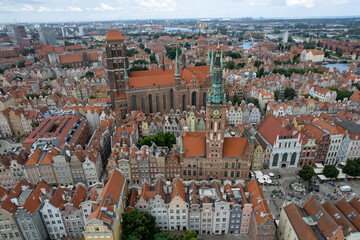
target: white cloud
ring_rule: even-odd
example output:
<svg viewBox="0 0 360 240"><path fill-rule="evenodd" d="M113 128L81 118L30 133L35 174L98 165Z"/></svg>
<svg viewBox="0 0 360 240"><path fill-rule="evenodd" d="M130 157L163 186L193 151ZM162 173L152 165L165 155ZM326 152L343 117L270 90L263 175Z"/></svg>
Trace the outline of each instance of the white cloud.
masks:
<svg viewBox="0 0 360 240"><path fill-rule="evenodd" d="M114 7L104 3L100 3L100 7L88 8L85 9L88 11L115 11L122 10L122 8L120 7Z"/></svg>
<svg viewBox="0 0 360 240"><path fill-rule="evenodd" d="M34 11L34 9L31 5L27 5L27 3L24 7L19 9L19 11Z"/></svg>
<svg viewBox="0 0 360 240"><path fill-rule="evenodd" d="M336 4L345 4L349 2L349 0L334 0L333 2Z"/></svg>
<svg viewBox="0 0 360 240"><path fill-rule="evenodd" d="M101 6L103 10L110 11L114 11L117 9L104 3L100 3L100 7Z"/></svg>
<svg viewBox="0 0 360 240"><path fill-rule="evenodd" d="M311 8L315 7L315 0L286 0L286 5L290 7L300 7Z"/></svg>
<svg viewBox="0 0 360 240"><path fill-rule="evenodd" d="M69 11L73 11L80 12L83 10L81 8L77 7L72 7L70 6L66 9Z"/></svg>
<svg viewBox="0 0 360 240"><path fill-rule="evenodd" d="M270 6L270 1L268 0L251 0L250 2L249 0L249 5L252 6Z"/></svg>
<svg viewBox="0 0 360 240"><path fill-rule="evenodd" d="M135 2L138 6L142 8L143 11L148 12L174 12L176 7L176 3L175 0L135 0Z"/></svg>
<svg viewBox="0 0 360 240"><path fill-rule="evenodd" d="M53 10L49 8L44 6L40 6L40 9L39 7L38 12L50 12Z"/></svg>

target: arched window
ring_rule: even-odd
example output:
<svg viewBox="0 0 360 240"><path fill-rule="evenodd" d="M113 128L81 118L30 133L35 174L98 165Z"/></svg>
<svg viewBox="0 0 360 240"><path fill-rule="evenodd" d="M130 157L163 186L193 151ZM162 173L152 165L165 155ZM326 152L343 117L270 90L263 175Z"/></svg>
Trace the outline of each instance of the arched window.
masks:
<svg viewBox="0 0 360 240"><path fill-rule="evenodd" d="M272 164L272 166L277 166L278 164L279 155L277 152L274 156Z"/></svg>
<svg viewBox="0 0 360 240"><path fill-rule="evenodd" d="M192 101L191 105L196 107L197 101L196 103L197 93L194 91L192 94L191 99L191 103Z"/></svg>
<svg viewBox="0 0 360 240"><path fill-rule="evenodd" d="M186 109L186 96L185 93L182 97L182 103L183 111L187 110Z"/></svg>
<svg viewBox="0 0 360 240"><path fill-rule="evenodd" d="M174 109L174 99L172 98L174 98L173 94L173 90L171 88L170 90L170 108L173 109Z"/></svg>
<svg viewBox="0 0 360 240"><path fill-rule="evenodd" d="M156 111L159 112L160 112L160 105L159 94L156 94Z"/></svg>
<svg viewBox="0 0 360 240"><path fill-rule="evenodd" d="M290 165L294 165L296 160L297 154L298 153L294 152L291 157L291 160Z"/></svg>
<svg viewBox="0 0 360 240"><path fill-rule="evenodd" d="M288 154L286 153L284 153L282 157L282 162L286 162L287 160Z"/></svg>
<svg viewBox="0 0 360 240"><path fill-rule="evenodd" d="M141 104L142 110L146 111L145 110L145 107L146 109L145 104L145 99L143 95L141 98Z"/></svg>
<svg viewBox="0 0 360 240"><path fill-rule="evenodd" d="M207 98L206 100L207 96L207 94L205 91L203 94L203 105L206 109L207 102Z"/></svg>
<svg viewBox="0 0 360 240"><path fill-rule="evenodd" d="M164 93L163 96L163 107L165 111L167 108L167 100L166 102L167 98L166 93Z"/></svg>
<svg viewBox="0 0 360 240"><path fill-rule="evenodd" d="M152 95L150 94L148 95L149 105L149 113L153 113L153 108Z"/></svg>
<svg viewBox="0 0 360 240"><path fill-rule="evenodd" d="M135 95L133 95L132 98L132 104L133 108L131 109L136 110L137 110L137 100Z"/></svg>

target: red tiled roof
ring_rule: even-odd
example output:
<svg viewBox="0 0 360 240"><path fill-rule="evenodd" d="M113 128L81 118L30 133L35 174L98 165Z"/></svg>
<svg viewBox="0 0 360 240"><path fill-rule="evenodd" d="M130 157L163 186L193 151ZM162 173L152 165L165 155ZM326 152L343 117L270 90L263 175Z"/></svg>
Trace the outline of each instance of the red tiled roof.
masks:
<svg viewBox="0 0 360 240"><path fill-rule="evenodd" d="M183 142L184 156L188 157L199 157L203 156L204 157L206 153L206 137L205 132L185 132L183 138Z"/></svg>
<svg viewBox="0 0 360 240"><path fill-rule="evenodd" d="M119 30L109 30L105 38L106 41L117 40L125 40L123 36L122 35Z"/></svg>
<svg viewBox="0 0 360 240"><path fill-rule="evenodd" d="M174 198L174 197L178 195L186 202L186 195L184 190L185 186L182 181L178 178L176 178L171 185L172 185L172 191L170 197L170 203Z"/></svg>
<svg viewBox="0 0 360 240"><path fill-rule="evenodd" d="M338 224L334 221L326 211L314 197L311 197L306 203L303 207L307 214L311 216L311 215L315 216L317 214L321 211L323 214L318 220L318 224L316 225L325 237L326 238L330 237L332 235L337 231L342 235L342 231L338 229ZM342 239L344 239L343 236Z"/></svg>
<svg viewBox="0 0 360 240"><path fill-rule="evenodd" d="M72 203L75 208L80 209L80 205L86 196L87 192L87 189L81 185L79 185L75 193L72 198L71 197L70 203Z"/></svg>
<svg viewBox="0 0 360 240"><path fill-rule="evenodd" d="M73 55L61 55L60 57L59 55L61 64L75 63L79 63L83 61L82 56L81 54L75 54Z"/></svg>
<svg viewBox="0 0 360 240"><path fill-rule="evenodd" d="M40 196L44 194L42 191L43 189L45 192L45 193L49 192L51 189L51 187L47 185L47 184L43 182L39 182L39 183L25 202L23 206L28 212L33 213L37 210L41 203L40 198Z"/></svg>
<svg viewBox="0 0 360 240"><path fill-rule="evenodd" d="M245 137L226 137L224 138L223 151L223 156L226 157L238 157L242 156L247 142L247 138Z"/></svg>
<svg viewBox="0 0 360 240"><path fill-rule="evenodd" d="M285 207L284 206L284 211L285 211L297 235L299 240L304 240L317 239L317 238L314 232L310 226L306 223L305 223L303 219L304 215L299 207L293 203L292 203Z"/></svg>
<svg viewBox="0 0 360 240"><path fill-rule="evenodd" d="M36 148L34 152L32 153L28 159L25 164L25 166L36 166L39 159L40 154L42 150L40 149L42 148Z"/></svg>
<svg viewBox="0 0 360 240"><path fill-rule="evenodd" d="M357 232L357 230L356 228L348 219L332 202L329 201L322 205L323 207L337 224L341 226L343 230L344 235L346 236L350 234L352 232Z"/></svg>
<svg viewBox="0 0 360 240"><path fill-rule="evenodd" d="M64 206L67 202L65 196L67 194L71 194L71 191L68 189L60 187L61 188L58 188L50 200L49 203L58 208L61 210L62 210Z"/></svg>
<svg viewBox="0 0 360 240"><path fill-rule="evenodd" d="M256 220L257 225L259 226L263 224L267 219L271 219L273 222L273 217L269 210L267 200L264 198L262 189L258 184L256 179L254 178L248 183L247 188L248 191L251 197L250 196L250 201L253 205L254 212Z"/></svg>
<svg viewBox="0 0 360 240"><path fill-rule="evenodd" d="M275 143L277 136L292 136L292 133L284 127L283 128L279 120L277 118L272 115L268 115L264 121L260 126L258 130L261 134L263 136L273 145Z"/></svg>

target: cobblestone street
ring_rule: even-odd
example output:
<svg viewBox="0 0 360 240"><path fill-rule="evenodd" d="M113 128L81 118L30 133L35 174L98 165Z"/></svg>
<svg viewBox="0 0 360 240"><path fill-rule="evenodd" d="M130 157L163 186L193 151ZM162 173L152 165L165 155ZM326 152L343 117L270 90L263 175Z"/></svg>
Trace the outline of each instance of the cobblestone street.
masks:
<svg viewBox="0 0 360 240"><path fill-rule="evenodd" d="M278 221L281 210L281 208L285 200L288 201L293 201L297 204L301 206L307 202L307 200L313 196L317 199L322 203L329 200L336 204L343 196L348 199L355 195L359 195L360 191L360 181L352 181L348 182L342 181L334 181L334 186L327 181L320 183L318 179L317 181L320 187L319 192L312 192L310 193L306 192L305 194L297 193L290 188L290 184L295 181L299 181L305 184L306 188L308 187L306 182L301 179L297 179L296 176L300 168L292 168L290 169L278 169L281 176L281 178L277 180L279 181L279 186L264 185L263 188L265 198L269 201L269 207L270 211L274 214L276 220ZM339 188L339 187L343 185L348 185L354 190L349 193L342 193ZM285 194L282 196L277 196L273 197L273 190L277 191L281 191ZM262 173L267 174L271 172L276 173L278 170L263 170Z"/></svg>

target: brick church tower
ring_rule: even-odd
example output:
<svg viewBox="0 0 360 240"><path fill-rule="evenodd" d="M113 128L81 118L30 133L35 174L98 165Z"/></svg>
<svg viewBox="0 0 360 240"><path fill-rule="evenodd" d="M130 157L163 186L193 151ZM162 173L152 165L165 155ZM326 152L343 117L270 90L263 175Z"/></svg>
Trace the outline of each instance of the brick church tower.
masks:
<svg viewBox="0 0 360 240"><path fill-rule="evenodd" d="M224 139L226 111L226 99L223 87L223 82L222 75L220 47L218 43L212 77L212 84L211 89L208 95L208 99L206 115L206 156L210 165L210 169L215 168L221 168L222 159L223 157Z"/></svg>
<svg viewBox="0 0 360 240"><path fill-rule="evenodd" d="M128 108L127 107L126 90L128 90L129 85L127 75L128 67L129 65L126 50L126 45L124 41L125 40L120 31L116 30L110 30L105 38L106 42L106 67L110 89L110 96L113 109L118 106L123 116L126 114Z"/></svg>

